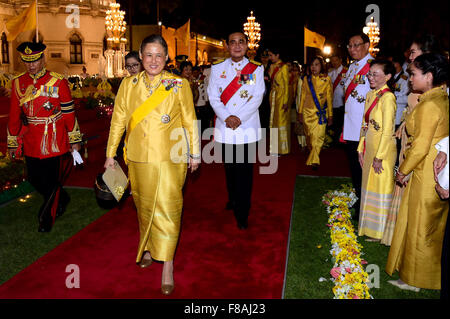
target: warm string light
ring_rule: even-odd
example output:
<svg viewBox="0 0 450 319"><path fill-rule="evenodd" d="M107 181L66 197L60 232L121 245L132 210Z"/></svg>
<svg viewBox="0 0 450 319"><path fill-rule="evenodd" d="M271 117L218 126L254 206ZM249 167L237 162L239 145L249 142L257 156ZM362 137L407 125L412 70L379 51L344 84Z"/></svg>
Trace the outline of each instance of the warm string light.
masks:
<svg viewBox="0 0 450 319"><path fill-rule="evenodd" d="M260 24L255 21L255 17L253 15L253 11L251 11L251 13L249 17L247 17L247 21L244 25L244 32L247 37L249 38L248 47L250 50L256 50L259 46L259 42L261 38L260 30L261 32Z"/></svg>
<svg viewBox="0 0 450 319"><path fill-rule="evenodd" d="M376 48L380 40L380 32L377 23L375 22L373 17L372 16L370 21L366 23L366 27L363 28L363 32L369 36L370 42L369 52L374 56L379 52L379 48Z"/></svg>

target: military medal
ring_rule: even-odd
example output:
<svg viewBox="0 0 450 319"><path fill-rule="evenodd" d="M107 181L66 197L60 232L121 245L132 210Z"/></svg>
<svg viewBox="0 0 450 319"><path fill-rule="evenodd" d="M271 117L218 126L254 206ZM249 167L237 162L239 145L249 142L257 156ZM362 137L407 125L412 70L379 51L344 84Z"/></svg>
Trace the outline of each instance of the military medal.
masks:
<svg viewBox="0 0 450 319"><path fill-rule="evenodd" d="M248 92L247 90L243 90L241 91L240 92L240 97L244 99L248 98Z"/></svg>
<svg viewBox="0 0 450 319"><path fill-rule="evenodd" d="M363 96L359 96L357 99L357 100L359 103L363 103L365 101L365 97Z"/></svg>
<svg viewBox="0 0 450 319"><path fill-rule="evenodd" d="M50 110L54 107L53 106L49 101L46 101L43 105L44 109L49 110Z"/></svg>
<svg viewBox="0 0 450 319"><path fill-rule="evenodd" d="M354 98L356 98L358 94L358 93L355 88L351 93L351 96Z"/></svg>
<svg viewBox="0 0 450 319"><path fill-rule="evenodd" d="M171 120L169 115L168 114L164 114L161 118L161 122L165 124L168 124L170 121Z"/></svg>

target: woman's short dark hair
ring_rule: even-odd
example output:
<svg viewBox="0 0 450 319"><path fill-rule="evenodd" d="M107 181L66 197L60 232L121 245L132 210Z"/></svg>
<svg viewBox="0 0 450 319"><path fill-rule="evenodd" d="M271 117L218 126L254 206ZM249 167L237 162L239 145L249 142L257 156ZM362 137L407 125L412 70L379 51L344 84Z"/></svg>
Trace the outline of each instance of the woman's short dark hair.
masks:
<svg viewBox="0 0 450 319"><path fill-rule="evenodd" d="M139 56L139 53L136 51L130 51L125 57L125 61L130 58L133 58L140 62L141 62L141 60Z"/></svg>
<svg viewBox="0 0 450 319"><path fill-rule="evenodd" d="M312 63L316 60L318 60L321 66L320 74L325 74L326 72L326 67L324 59L322 56L316 55L318 56L313 57L310 62L309 64L309 68L311 67Z"/></svg>
<svg viewBox="0 0 450 319"><path fill-rule="evenodd" d="M433 87L439 86L448 82L449 76L449 63L445 56L441 54L435 53L426 53L421 55L414 59L413 64L415 67L422 71L423 75L429 72L433 75Z"/></svg>
<svg viewBox="0 0 450 319"><path fill-rule="evenodd" d="M394 79L396 72L395 66L394 66L393 62L390 61L386 59L375 59L370 62L370 66L376 65L380 65L382 68L385 75L391 74L391 77L387 82L388 87L392 90L394 89Z"/></svg>
<svg viewBox="0 0 450 319"><path fill-rule="evenodd" d="M423 53L441 53L441 49L438 38L435 36L431 34L422 34L413 39L412 43L413 43L417 44L420 49Z"/></svg>
<svg viewBox="0 0 450 319"><path fill-rule="evenodd" d="M180 72L183 72L184 68L189 67L187 66L191 66L191 68L193 67L192 63L189 61L183 61L182 63L181 61L180 68Z"/></svg>
<svg viewBox="0 0 450 319"><path fill-rule="evenodd" d="M140 51L142 54L144 47L148 44L153 43L157 43L163 46L166 57L168 54L168 47L167 43L163 37L161 35L157 34L152 34L154 35L147 36L142 42L140 47Z"/></svg>

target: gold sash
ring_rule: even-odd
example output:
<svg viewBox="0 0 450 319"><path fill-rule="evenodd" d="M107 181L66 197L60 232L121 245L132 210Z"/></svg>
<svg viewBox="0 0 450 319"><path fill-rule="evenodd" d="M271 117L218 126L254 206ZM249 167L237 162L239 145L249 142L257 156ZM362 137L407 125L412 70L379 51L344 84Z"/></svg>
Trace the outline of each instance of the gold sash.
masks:
<svg viewBox="0 0 450 319"><path fill-rule="evenodd" d="M160 85L148 99L133 112L130 119L125 139L123 156L126 164L127 163L126 150L129 135L134 128L143 120L158 106L167 98L171 91L172 90L166 90L166 87L164 85Z"/></svg>

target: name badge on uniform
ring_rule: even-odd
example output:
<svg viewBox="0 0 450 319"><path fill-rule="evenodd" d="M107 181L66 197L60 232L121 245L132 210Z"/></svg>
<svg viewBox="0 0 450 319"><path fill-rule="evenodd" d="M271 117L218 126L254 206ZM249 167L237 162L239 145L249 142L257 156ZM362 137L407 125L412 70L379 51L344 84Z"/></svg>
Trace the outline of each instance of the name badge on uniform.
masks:
<svg viewBox="0 0 450 319"><path fill-rule="evenodd" d="M41 85L40 92L41 90L41 96L49 97L53 98L57 98L59 97L58 92L59 87L51 86Z"/></svg>

